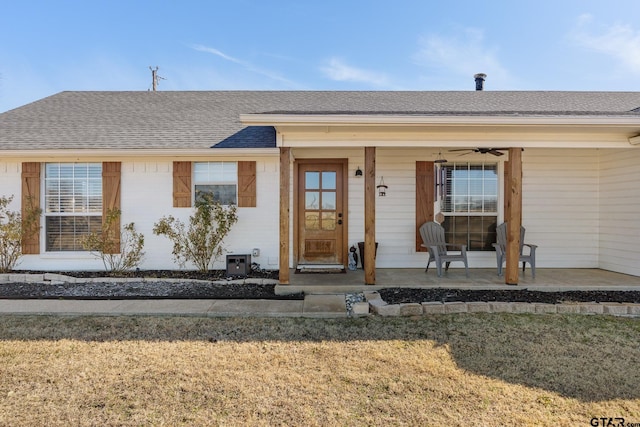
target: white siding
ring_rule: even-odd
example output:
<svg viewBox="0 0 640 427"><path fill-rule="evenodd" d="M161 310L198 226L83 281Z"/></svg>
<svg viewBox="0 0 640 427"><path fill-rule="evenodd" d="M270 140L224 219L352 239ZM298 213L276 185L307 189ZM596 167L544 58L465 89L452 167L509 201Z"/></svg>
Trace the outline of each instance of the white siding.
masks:
<svg viewBox="0 0 640 427"><path fill-rule="evenodd" d="M598 186L598 151L594 149L526 149L523 155L523 224L527 230L525 242L539 245L536 255L537 266L542 267L569 268L598 268L598 235L599 219Z"/></svg>
<svg viewBox="0 0 640 427"><path fill-rule="evenodd" d="M600 247L600 268L640 276L640 220L640 149L635 148L624 150L602 150L601 155L600 182L600 215L601 219L599 239Z"/></svg>
<svg viewBox="0 0 640 427"><path fill-rule="evenodd" d="M431 150L388 149L378 148L376 152L376 186L384 177L384 182L388 187L385 197L376 196L376 239L379 243L376 261L376 265L381 268L400 267L420 268L426 266L427 254L415 251L415 164L417 160L427 161L436 158L429 155Z"/></svg>

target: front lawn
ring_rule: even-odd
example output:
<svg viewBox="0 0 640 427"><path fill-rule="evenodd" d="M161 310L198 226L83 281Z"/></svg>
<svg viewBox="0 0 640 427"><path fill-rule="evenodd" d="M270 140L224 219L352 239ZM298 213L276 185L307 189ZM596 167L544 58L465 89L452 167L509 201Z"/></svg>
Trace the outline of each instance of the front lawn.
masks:
<svg viewBox="0 0 640 427"><path fill-rule="evenodd" d="M169 317L98 317L2 316L0 324L0 426L168 425L295 425L306 426L349 425L412 426L435 425L545 425L590 426L593 418L623 417L627 423L640 423L640 320L605 316L565 315L465 314L414 318L310 319L280 319Z"/></svg>

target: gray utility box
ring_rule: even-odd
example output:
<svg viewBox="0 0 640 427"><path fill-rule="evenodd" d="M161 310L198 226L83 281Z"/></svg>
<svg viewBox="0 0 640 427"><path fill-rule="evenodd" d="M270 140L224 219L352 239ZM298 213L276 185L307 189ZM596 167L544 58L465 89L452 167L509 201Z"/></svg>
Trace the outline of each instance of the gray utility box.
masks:
<svg viewBox="0 0 640 427"><path fill-rule="evenodd" d="M226 255L226 276L246 276L249 274L251 266L251 254L235 254L231 255Z"/></svg>

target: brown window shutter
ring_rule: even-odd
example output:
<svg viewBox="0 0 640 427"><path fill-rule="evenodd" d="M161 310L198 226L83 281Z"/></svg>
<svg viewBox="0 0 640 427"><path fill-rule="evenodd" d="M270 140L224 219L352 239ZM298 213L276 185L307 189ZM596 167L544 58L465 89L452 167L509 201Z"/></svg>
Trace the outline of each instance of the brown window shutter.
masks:
<svg viewBox="0 0 640 427"><path fill-rule="evenodd" d="M256 161L240 161L237 163L238 185L238 207L256 207L257 204L256 199Z"/></svg>
<svg viewBox="0 0 640 427"><path fill-rule="evenodd" d="M191 207L191 201L192 197L191 195L192 163L184 161L173 161L173 207Z"/></svg>
<svg viewBox="0 0 640 427"><path fill-rule="evenodd" d="M107 218L107 214L111 211L116 210L120 211L121 207L120 189L121 181L121 162L102 162L102 178L103 200L103 205L102 220L104 225ZM112 231L113 253L120 253L120 216L114 224Z"/></svg>
<svg viewBox="0 0 640 427"><path fill-rule="evenodd" d="M41 168L39 162L22 162L22 173L21 177L22 181L21 214L22 218L26 218L35 210L40 209L40 174ZM35 222L31 230L27 230L23 228L22 249L22 254L40 254L40 248L39 240L40 234L40 216L35 217Z"/></svg>
<svg viewBox="0 0 640 427"><path fill-rule="evenodd" d="M428 161L416 161L416 227L415 231L416 241L416 251L426 253L427 249L421 246L423 242L418 229L426 222L433 221L434 217L435 188L434 177L434 162Z"/></svg>

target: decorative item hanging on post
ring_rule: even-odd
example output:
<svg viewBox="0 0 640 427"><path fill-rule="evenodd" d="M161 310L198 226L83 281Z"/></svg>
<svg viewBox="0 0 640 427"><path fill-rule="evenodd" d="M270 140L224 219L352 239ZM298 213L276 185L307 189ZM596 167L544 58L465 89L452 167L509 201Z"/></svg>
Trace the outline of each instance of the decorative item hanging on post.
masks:
<svg viewBox="0 0 640 427"><path fill-rule="evenodd" d="M388 186L384 184L384 180L382 176L381 178L380 183L377 187L379 194L380 197L386 196L386 191L388 188Z"/></svg>

